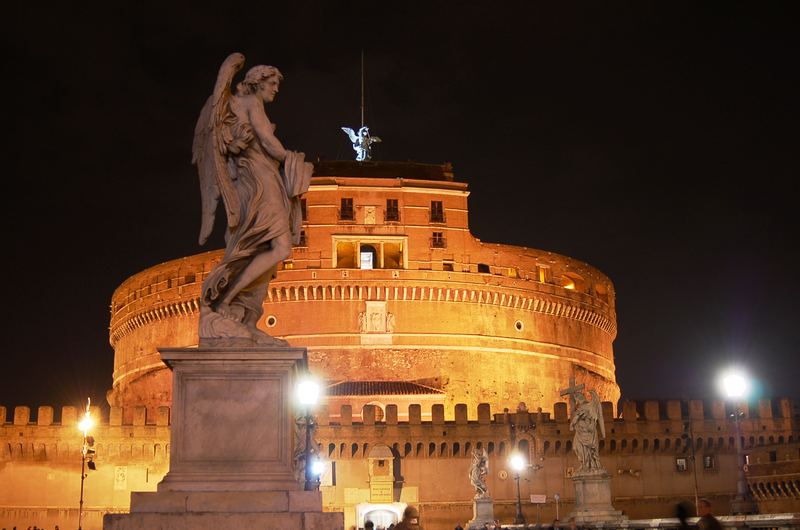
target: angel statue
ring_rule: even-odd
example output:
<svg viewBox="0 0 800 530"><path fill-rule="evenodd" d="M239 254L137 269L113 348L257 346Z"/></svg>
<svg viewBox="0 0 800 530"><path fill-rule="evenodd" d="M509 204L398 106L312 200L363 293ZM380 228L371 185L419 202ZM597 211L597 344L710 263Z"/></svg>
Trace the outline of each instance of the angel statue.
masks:
<svg viewBox="0 0 800 530"><path fill-rule="evenodd" d="M312 164L305 161L305 154L286 150L274 134L275 127L266 115L264 104L274 101L283 77L277 68L270 66L253 66L232 94L231 87L232 78L244 65L245 57L238 52L227 57L220 68L214 90L202 110L196 126L193 145L193 162L198 168L202 202L202 220L199 242L204 245L212 230L217 206L221 196L227 217L226 246L223 258L209 274L202 285L199 333L200 344L208 346L287 345L285 341L270 336L256 327L270 280L274 277L279 263L290 256L292 245L299 242L301 215L300 195L307 191L313 170Z"/></svg>
<svg viewBox="0 0 800 530"><path fill-rule="evenodd" d="M605 430L600 400L596 390L590 390L592 401L587 401L583 393L577 391L574 395L574 408L572 417L570 421L570 430L574 431L573 449L580 464L577 473L603 473L604 469L599 460L598 423L601 436L605 439Z"/></svg>
<svg viewBox="0 0 800 530"><path fill-rule="evenodd" d="M486 480L488 473L488 456L485 450L481 448L472 451L472 460L469 472L469 479L476 492L474 498L477 499L488 498Z"/></svg>
<svg viewBox="0 0 800 530"><path fill-rule="evenodd" d="M371 145L374 143L380 143L381 141L380 137L370 135L368 127L362 125L357 134L353 129L346 127L341 128L349 137L353 145L353 148L356 152L356 160L358 161L371 160Z"/></svg>

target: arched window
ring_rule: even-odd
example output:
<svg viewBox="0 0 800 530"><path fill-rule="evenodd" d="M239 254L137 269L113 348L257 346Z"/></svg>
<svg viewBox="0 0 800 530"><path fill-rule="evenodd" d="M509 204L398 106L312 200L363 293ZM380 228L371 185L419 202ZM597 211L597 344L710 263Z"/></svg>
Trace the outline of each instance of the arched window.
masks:
<svg viewBox="0 0 800 530"><path fill-rule="evenodd" d="M454 442L453 445L453 456L458 458L460 450L460 445L458 442Z"/></svg>
<svg viewBox="0 0 800 530"><path fill-rule="evenodd" d="M407 455L411 454L412 448L412 446L410 442L406 442L404 446L404 456L409 456Z"/></svg>
<svg viewBox="0 0 800 530"><path fill-rule="evenodd" d="M518 450L529 463L531 461L530 454L529 444L528 440L523 439L519 441L518 446Z"/></svg>

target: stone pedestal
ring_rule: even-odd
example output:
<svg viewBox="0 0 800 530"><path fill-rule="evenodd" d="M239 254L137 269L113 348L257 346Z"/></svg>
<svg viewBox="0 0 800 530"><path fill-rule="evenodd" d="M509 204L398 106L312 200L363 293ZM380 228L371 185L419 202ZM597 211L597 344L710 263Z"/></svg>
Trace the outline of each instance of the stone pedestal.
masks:
<svg viewBox="0 0 800 530"><path fill-rule="evenodd" d="M173 371L173 396L170 451L170 469L155 492L133 492L131 498L131 513L126 515L109 514L104 517L104 530L239 530L243 528L264 528L332 530L343 530L343 513L322 513L321 492L302 492L302 483L296 481L293 468L294 416L292 397L298 372L305 364L305 348L198 348L194 349L164 349L160 351L163 360Z"/></svg>
<svg viewBox="0 0 800 530"><path fill-rule="evenodd" d="M576 498L575 510L568 516L575 519L576 523L612 521L627 519L620 511L614 509L611 500L610 476L604 471L602 473L573 475L572 480L575 487Z"/></svg>
<svg viewBox="0 0 800 530"><path fill-rule="evenodd" d="M478 529L483 530L485 527L485 523L489 522L494 523L493 500L489 497L485 497L483 498L477 498L473 500L473 517L467 524L467 530L474 530Z"/></svg>

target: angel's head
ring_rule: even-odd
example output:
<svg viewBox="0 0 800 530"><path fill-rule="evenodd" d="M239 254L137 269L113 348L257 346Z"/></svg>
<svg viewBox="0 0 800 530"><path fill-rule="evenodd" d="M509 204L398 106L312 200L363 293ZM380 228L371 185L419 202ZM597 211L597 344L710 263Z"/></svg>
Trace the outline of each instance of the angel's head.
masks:
<svg viewBox="0 0 800 530"><path fill-rule="evenodd" d="M237 91L239 95L260 95L266 103L273 101L278 92L280 83L283 79L283 76L277 68L272 66L259 65L251 68L246 74L244 79L237 87Z"/></svg>

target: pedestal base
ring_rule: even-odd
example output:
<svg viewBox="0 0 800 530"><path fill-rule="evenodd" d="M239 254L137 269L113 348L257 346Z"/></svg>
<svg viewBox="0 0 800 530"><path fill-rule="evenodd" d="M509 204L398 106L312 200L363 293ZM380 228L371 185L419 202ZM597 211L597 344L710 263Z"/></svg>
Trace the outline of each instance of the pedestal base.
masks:
<svg viewBox="0 0 800 530"><path fill-rule="evenodd" d="M473 517L467 524L467 530L483 530L487 522L494 523L493 500L489 496L484 498L478 498L473 500Z"/></svg>
<svg viewBox="0 0 800 530"><path fill-rule="evenodd" d="M317 491L304 492L294 473L295 414L291 397L299 371L305 367L306 351L300 348L198 348L161 350L162 360L173 370L173 397L170 450L170 469L155 492L132 492L130 514L109 514L104 517L103 530L240 530L244 528L314 530L344 530L343 513L323 513L321 493Z"/></svg>
<svg viewBox="0 0 800 530"><path fill-rule="evenodd" d="M575 487L576 499L575 509L568 518L574 518L577 523L611 521L627 519L621 511L615 510L611 502L610 476L606 472L597 474L578 475L571 477Z"/></svg>

